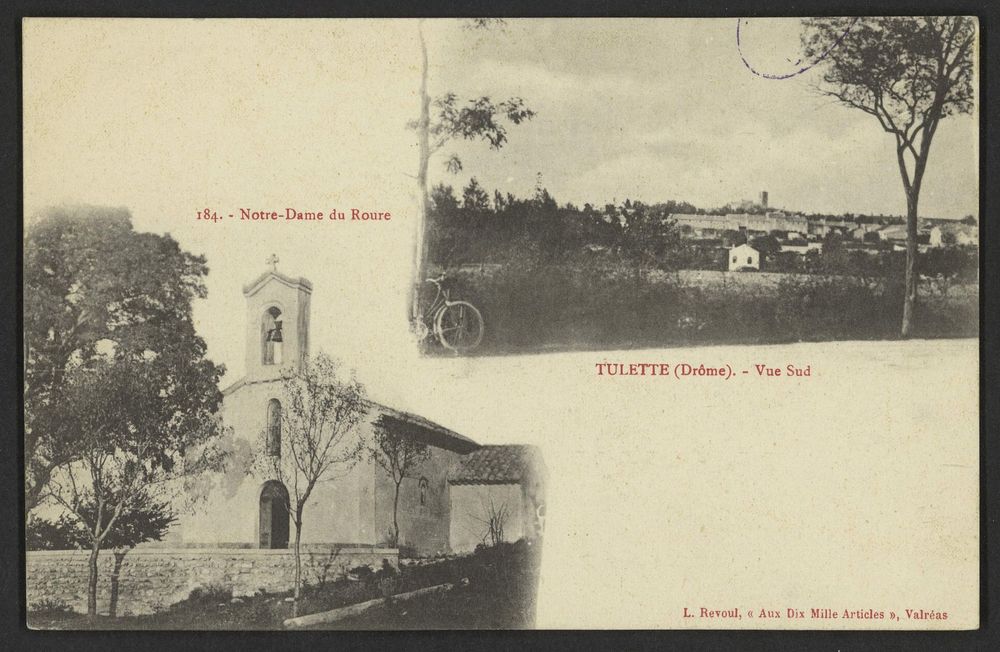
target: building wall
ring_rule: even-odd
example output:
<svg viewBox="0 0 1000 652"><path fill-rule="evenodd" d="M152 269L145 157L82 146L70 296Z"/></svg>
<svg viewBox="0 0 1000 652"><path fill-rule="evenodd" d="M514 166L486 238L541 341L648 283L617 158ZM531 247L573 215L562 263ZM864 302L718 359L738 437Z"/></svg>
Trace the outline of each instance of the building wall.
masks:
<svg viewBox="0 0 1000 652"><path fill-rule="evenodd" d="M758 231L769 232L773 230L784 231L804 231L808 228L809 222L805 217L775 214L763 215L740 213L732 213L725 215L672 214L669 219L676 220L678 225L687 225L698 231L710 231L739 230L742 226L752 231Z"/></svg>
<svg viewBox="0 0 1000 652"><path fill-rule="evenodd" d="M731 249L727 252L727 262L729 271L735 271L745 267L751 267L758 270L760 266L759 252L751 247L742 245Z"/></svg>
<svg viewBox="0 0 1000 652"><path fill-rule="evenodd" d="M222 544L259 545L260 494L265 481L272 479L251 463L263 446L269 400L278 399L283 404L281 370L298 366L308 351L311 286L305 281L272 274L261 277L246 295L246 377L226 393L222 409L223 422L233 430L228 445L231 455L226 471L203 481L195 493L201 497L192 513L184 514L171 529L167 539L186 544L215 545ZM321 481L314 489L305 508L302 537L304 543L374 544L387 541L392 519L394 486L388 474L365 456L349 470L332 468L333 480ZM402 483L399 513L402 542L425 555L447 551L449 509L447 473L458 453L432 447L432 457ZM262 364L262 317L272 305L280 310L283 323L282 364ZM360 435L368 444L373 440L373 422L381 415L374 409L360 426ZM428 478L425 504L420 504L419 477ZM290 543L295 538L294 523L289 528ZM286 486L294 501L294 487Z"/></svg>
<svg viewBox="0 0 1000 652"><path fill-rule="evenodd" d="M282 369L291 365L298 367L308 352L311 291L304 285L288 283L272 275L256 292L246 298L246 377L250 382L278 377ZM262 365L262 318L266 310L272 306L277 307L282 313L280 318L283 323L282 364Z"/></svg>
<svg viewBox="0 0 1000 652"><path fill-rule="evenodd" d="M449 552L449 523L451 516L451 505L449 496L448 469L460 457L459 453L431 446L430 457L401 482L398 517L400 531L400 545L411 548L419 555L430 555ZM390 541L395 486L389 474L379 467L375 474L375 517L377 537L375 541L381 544ZM421 477L427 477L428 485L425 495L425 504L421 505L419 482Z"/></svg>
<svg viewBox="0 0 1000 652"><path fill-rule="evenodd" d="M227 444L230 456L226 471L208 478L198 489L199 499L193 506L192 513L183 514L171 530L170 539L188 544L237 544L258 545L260 492L267 477L249 472L253 454L260 447L266 422L267 404L271 398L281 399L279 381L244 384L226 397L222 409L224 422L233 429L233 437ZM374 468L366 458L340 476L335 470L336 479L318 483L305 507L302 538L305 543L332 543L375 544L377 531L374 526ZM361 425L363 436L370 436L370 418ZM290 528L290 541L294 541L294 524Z"/></svg>
<svg viewBox="0 0 1000 652"><path fill-rule="evenodd" d="M294 579L294 556L291 550L222 549L160 549L139 547L121 557L116 581L114 571L117 559L112 551L104 551L99 558L98 613L107 614L117 584L117 615L139 614L156 612L184 599L196 588L219 587L232 590L234 596L251 595L258 591L279 592L290 590ZM61 602L80 612L86 612L89 551L31 551L26 553L26 594L28 609L44 600ZM379 568L384 560L398 566L398 551L387 548L330 548L303 551L303 577L306 582L314 584L337 579L346 571L361 565Z"/></svg>
<svg viewBox="0 0 1000 652"><path fill-rule="evenodd" d="M257 547L259 536L259 509L260 493L267 478L257 472L249 472L254 452L260 449L267 420L267 404L272 397L281 400L279 381L244 384L226 397L223 406L223 418L233 431L233 438L227 445L232 454L226 471L207 480L198 490L200 496L191 513L183 514L168 532L168 540L189 545L239 544ZM327 544L331 543L375 545L389 543L392 520L394 485L388 473L369 459L366 454L355 466L335 479L317 484L305 508L302 539L304 543ZM414 549L417 554L428 555L448 552L450 511L448 469L461 457L457 452L430 446L430 457L402 481L399 505L400 543ZM360 425L361 435L368 443L373 440L373 423L380 414L373 411ZM426 476L428 483L424 505L420 504L419 479ZM289 530L290 544L295 538L293 523Z"/></svg>
<svg viewBox="0 0 1000 652"><path fill-rule="evenodd" d="M527 518L530 510L520 484L464 484L450 486L451 509L450 530L450 545L452 552L459 553L473 551L478 544L490 542L488 522L492 506L495 510L505 505L508 515L504 528L504 541L512 542L531 534L531 526Z"/></svg>

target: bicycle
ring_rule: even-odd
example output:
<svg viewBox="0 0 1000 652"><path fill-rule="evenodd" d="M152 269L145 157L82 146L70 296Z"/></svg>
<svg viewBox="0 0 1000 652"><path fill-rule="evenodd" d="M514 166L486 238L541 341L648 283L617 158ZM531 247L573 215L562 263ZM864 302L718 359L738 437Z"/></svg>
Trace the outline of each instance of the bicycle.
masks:
<svg viewBox="0 0 1000 652"><path fill-rule="evenodd" d="M416 335L421 342L433 333L442 346L458 355L470 352L480 345L484 334L484 322L480 312L472 303L462 300L451 300L450 291L442 286L445 274L435 278L428 278L425 282L433 285L436 290L436 296L429 306L414 323Z"/></svg>

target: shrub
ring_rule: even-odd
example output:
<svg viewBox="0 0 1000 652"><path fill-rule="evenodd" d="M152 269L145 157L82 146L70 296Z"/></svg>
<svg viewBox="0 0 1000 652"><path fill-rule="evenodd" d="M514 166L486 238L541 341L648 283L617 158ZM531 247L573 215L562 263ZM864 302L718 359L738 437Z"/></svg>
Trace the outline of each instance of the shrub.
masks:
<svg viewBox="0 0 1000 652"><path fill-rule="evenodd" d="M375 574L376 579L380 579L398 576L398 571L388 560L383 558L382 561L381 567Z"/></svg>
<svg viewBox="0 0 1000 652"><path fill-rule="evenodd" d="M79 527L71 521L65 515L56 520L46 520L32 515L28 519L26 525L26 547L28 551L39 550L61 550L78 549L84 546L85 540L81 534Z"/></svg>
<svg viewBox="0 0 1000 652"><path fill-rule="evenodd" d="M193 588L187 599L188 603L206 604L223 602L227 602L232 599L233 595L232 587L213 582L205 586Z"/></svg>
<svg viewBox="0 0 1000 652"><path fill-rule="evenodd" d="M371 581L375 574L375 572L369 565L362 565L349 569L348 576L352 578L363 582L367 582Z"/></svg>
<svg viewBox="0 0 1000 652"><path fill-rule="evenodd" d="M782 278L726 275L696 280L672 272L581 262L570 265L545 264L530 256L521 263L461 274L455 280L456 296L473 302L482 312L486 327L482 352L554 348L626 348L680 344L755 343L893 338L898 336L903 300L902 274L887 269L882 275L785 274ZM978 290L946 279L922 283L914 333L924 337L966 337L978 333Z"/></svg>
<svg viewBox="0 0 1000 652"><path fill-rule="evenodd" d="M28 611L35 615L55 615L68 613L72 612L72 608L65 602L57 598L45 598L33 603L28 606Z"/></svg>

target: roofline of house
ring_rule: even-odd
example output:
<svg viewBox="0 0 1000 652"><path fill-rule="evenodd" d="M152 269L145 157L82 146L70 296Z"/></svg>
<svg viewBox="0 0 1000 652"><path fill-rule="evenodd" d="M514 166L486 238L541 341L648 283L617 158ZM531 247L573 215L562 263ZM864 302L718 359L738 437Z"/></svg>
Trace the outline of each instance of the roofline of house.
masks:
<svg viewBox="0 0 1000 652"><path fill-rule="evenodd" d="M285 285L294 289L302 289L311 294L313 288L312 283L307 279L303 277L296 278L288 276L276 271L268 270L249 283L243 286L243 294L248 297L251 296L260 290L268 280L272 278Z"/></svg>
<svg viewBox="0 0 1000 652"><path fill-rule="evenodd" d="M416 428L424 434L431 444L439 444L443 441L448 443L445 447L461 453L466 453L480 448L480 444L467 437L427 419L407 412L395 409L367 398L366 407L380 412L379 418L387 417L394 420ZM272 383L282 380L281 378L265 379L253 381L248 381L246 377L242 377L221 390L224 397L228 396L240 388L250 385Z"/></svg>
<svg viewBox="0 0 1000 652"><path fill-rule="evenodd" d="M370 400L371 405L381 412L380 419L389 419L417 429L423 434L427 443L450 449L463 454L479 449L481 445L470 438L438 424L423 417L389 407Z"/></svg>

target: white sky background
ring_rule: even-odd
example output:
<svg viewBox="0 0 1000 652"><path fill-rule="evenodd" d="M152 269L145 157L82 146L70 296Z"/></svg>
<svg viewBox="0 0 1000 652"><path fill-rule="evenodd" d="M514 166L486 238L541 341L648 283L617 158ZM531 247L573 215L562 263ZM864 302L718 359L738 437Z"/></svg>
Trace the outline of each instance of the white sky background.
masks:
<svg viewBox="0 0 1000 652"><path fill-rule="evenodd" d="M374 399L421 414L485 443L539 444L550 468L550 501L539 625L588 627L676 625L681 606L771 603L846 606L862 592L880 608L920 605L954 609L975 620L976 422L975 343L848 343L766 347L719 347L626 353L575 353L483 359L420 359L406 332L406 293L412 254L416 141L404 124L416 116L419 73L415 23L398 21L31 20L25 31L25 208L28 215L47 205L69 202L128 207L139 231L170 232L184 248L209 259L208 299L195 305L196 327L231 382L243 375L246 318L241 286L261 273L271 252L282 258L278 270L313 281L312 350L326 350L354 368ZM773 204L807 211L901 213L905 205L889 139L869 117L819 100L808 92L809 74L787 81L765 81L748 72L735 52L735 20L512 21L502 35L462 31L454 21L429 21L433 93L523 95L539 117L511 131L509 145L499 154L478 143L457 148L467 167L487 187L529 195L538 172L559 202L684 199L707 208L769 190ZM943 122L935 141L922 199L923 213L954 218L977 212L977 130L972 117ZM815 380L722 385L715 379L689 384L595 377L594 362L634 360L715 364L813 364ZM393 222L377 224L196 222L196 211L207 206L225 215L242 207L392 211ZM923 399L928 382L945 392L932 404ZM440 156L431 164L436 180L447 179Z"/></svg>

